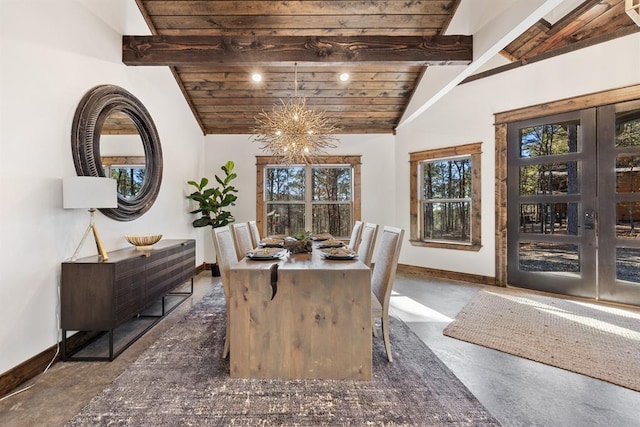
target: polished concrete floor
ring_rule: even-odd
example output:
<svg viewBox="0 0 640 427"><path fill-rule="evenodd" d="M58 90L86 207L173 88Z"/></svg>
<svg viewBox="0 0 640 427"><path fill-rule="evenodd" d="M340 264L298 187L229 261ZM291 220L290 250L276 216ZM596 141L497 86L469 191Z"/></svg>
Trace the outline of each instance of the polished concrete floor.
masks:
<svg viewBox="0 0 640 427"><path fill-rule="evenodd" d="M640 393L591 378L443 336L441 331L482 287L459 282L436 280L405 274L398 274L392 297L392 312L406 322L504 426L606 426L627 427L640 426ZM197 277L193 295L112 362L76 362L56 363L46 373L35 380L32 388L0 402L0 426L61 426L78 412L97 394L119 375L144 349L177 321L213 286L218 286L218 280L205 272Z"/></svg>

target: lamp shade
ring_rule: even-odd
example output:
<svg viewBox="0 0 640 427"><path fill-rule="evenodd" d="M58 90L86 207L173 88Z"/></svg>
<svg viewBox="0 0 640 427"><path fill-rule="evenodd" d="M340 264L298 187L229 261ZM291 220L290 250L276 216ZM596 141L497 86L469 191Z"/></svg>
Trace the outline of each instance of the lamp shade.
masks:
<svg viewBox="0 0 640 427"><path fill-rule="evenodd" d="M114 208L118 207L118 201L116 185L116 180L111 178L99 177L76 176L63 178L63 208L67 209L80 208L97 208Z"/></svg>

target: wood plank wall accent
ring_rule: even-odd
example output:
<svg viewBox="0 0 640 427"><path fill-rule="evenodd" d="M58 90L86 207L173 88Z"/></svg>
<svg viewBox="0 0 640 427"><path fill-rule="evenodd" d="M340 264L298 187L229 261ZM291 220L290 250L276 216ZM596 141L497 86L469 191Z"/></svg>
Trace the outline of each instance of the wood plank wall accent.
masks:
<svg viewBox="0 0 640 427"><path fill-rule="evenodd" d="M507 125L503 123L495 125L495 207L496 205L495 213L495 261L496 265L495 278L496 284L500 286L506 286L507 262L507 204L507 146L506 141L507 129Z"/></svg>
<svg viewBox="0 0 640 427"><path fill-rule="evenodd" d="M500 286L507 286L507 192L507 127L509 123L589 108L640 99L640 84L604 91L531 106L494 114L495 121L496 169L495 175L496 217L495 231L496 257L496 284Z"/></svg>
<svg viewBox="0 0 640 427"><path fill-rule="evenodd" d="M335 165L351 165L353 168L353 220L361 220L361 155L345 155L343 156L323 156L316 159L316 164L320 165L324 164ZM264 169L267 165L278 165L281 161L280 157L268 156L256 156L256 222L262 236L266 236L266 228L264 225Z"/></svg>

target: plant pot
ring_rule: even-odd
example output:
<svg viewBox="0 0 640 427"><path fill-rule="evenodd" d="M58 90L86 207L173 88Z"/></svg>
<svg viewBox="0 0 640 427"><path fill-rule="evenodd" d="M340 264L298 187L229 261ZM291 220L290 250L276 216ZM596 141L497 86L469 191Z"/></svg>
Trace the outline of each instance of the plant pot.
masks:
<svg viewBox="0 0 640 427"><path fill-rule="evenodd" d="M220 271L219 267L217 263L211 263L213 264L209 264L211 271L213 277L220 277Z"/></svg>

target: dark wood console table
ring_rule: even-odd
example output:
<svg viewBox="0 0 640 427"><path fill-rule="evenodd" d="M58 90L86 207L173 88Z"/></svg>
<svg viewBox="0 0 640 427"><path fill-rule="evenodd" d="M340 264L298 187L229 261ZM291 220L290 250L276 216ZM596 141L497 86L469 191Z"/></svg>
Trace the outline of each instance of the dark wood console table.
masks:
<svg viewBox="0 0 640 427"><path fill-rule="evenodd" d="M112 360L139 338L169 312L193 293L193 278L195 274L195 240L167 240L156 243L151 250L139 251L133 247L110 252L108 261L102 263L96 255L62 263L61 299L62 360ZM108 355L75 356L85 346L69 351L67 340L67 331L107 332L108 336ZM114 331L131 320L140 317L151 318L142 331L127 331L124 343L114 350ZM180 300L168 310L165 305L165 298L181 296ZM157 303L161 304L160 314L145 314L145 310ZM176 292L175 288L183 284L191 279L191 291Z"/></svg>

